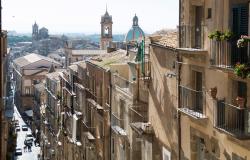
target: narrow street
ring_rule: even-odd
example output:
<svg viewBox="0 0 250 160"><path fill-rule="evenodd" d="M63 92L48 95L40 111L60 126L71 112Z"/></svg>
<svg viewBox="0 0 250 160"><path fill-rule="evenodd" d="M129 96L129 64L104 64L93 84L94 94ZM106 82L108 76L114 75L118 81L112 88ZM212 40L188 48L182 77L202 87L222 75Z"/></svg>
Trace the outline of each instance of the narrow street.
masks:
<svg viewBox="0 0 250 160"><path fill-rule="evenodd" d="M16 149L19 148L21 148L22 152L22 155L15 156L14 160L38 160L38 154L40 154L40 147L34 145L34 141L32 142L32 144L31 151L24 151L24 142L27 134L31 134L31 130L28 125L28 129L27 131L23 131L22 126L26 124L20 114L17 108L13 102L14 108L13 106L14 111L14 115L13 116L14 120L18 120L20 128L20 131L16 131L17 135L17 138ZM15 89L13 87L13 93ZM36 140L35 139L33 136L33 140ZM14 93L13 94L14 96ZM13 101L14 103L14 100Z"/></svg>

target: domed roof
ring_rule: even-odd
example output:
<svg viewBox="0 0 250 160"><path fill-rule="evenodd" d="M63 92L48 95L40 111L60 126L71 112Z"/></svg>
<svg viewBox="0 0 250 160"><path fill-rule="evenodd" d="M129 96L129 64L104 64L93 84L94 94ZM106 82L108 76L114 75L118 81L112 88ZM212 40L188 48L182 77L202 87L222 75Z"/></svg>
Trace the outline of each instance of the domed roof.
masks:
<svg viewBox="0 0 250 160"><path fill-rule="evenodd" d="M138 22L138 17L135 15L133 19L133 23L132 27L128 32L125 38L125 40L126 42L135 41L139 42L143 40L145 35L144 34L143 30L139 27Z"/></svg>

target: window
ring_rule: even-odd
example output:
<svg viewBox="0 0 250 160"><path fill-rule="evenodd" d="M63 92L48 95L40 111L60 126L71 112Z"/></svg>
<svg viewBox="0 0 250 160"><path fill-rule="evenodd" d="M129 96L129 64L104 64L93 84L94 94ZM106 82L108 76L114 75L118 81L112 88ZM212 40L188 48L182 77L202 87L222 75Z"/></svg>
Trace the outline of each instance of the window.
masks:
<svg viewBox="0 0 250 160"><path fill-rule="evenodd" d="M26 95L30 95L30 87L25 87L25 93Z"/></svg>
<svg viewBox="0 0 250 160"><path fill-rule="evenodd" d="M207 10L207 19L213 18L212 17L212 10L213 9L209 8Z"/></svg>
<svg viewBox="0 0 250 160"><path fill-rule="evenodd" d="M232 94L233 101L234 99L235 101L236 97L241 97L245 99L245 104L246 106L247 94L247 84L245 82L237 81L233 81L233 85L232 89L233 87Z"/></svg>
<svg viewBox="0 0 250 160"><path fill-rule="evenodd" d="M113 137L112 140L112 152L114 155L115 151L115 147L114 149L115 145L115 141Z"/></svg>
<svg viewBox="0 0 250 160"><path fill-rule="evenodd" d="M163 160L171 160L171 155L170 151L168 151L164 146L162 149L162 154Z"/></svg>

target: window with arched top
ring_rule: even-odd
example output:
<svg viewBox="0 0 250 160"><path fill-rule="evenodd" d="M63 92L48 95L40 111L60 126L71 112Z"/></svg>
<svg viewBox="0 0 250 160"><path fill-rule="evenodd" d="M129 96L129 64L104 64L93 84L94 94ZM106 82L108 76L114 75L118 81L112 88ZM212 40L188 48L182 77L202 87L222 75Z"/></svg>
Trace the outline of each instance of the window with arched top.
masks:
<svg viewBox="0 0 250 160"><path fill-rule="evenodd" d="M104 30L104 35L108 35L109 33L109 27L105 27Z"/></svg>

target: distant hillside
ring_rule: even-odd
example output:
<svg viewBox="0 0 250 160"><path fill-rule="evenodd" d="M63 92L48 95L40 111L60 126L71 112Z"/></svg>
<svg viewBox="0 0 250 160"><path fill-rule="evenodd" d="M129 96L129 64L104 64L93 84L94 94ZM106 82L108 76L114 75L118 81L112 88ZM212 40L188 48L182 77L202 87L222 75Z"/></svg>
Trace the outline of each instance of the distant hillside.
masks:
<svg viewBox="0 0 250 160"><path fill-rule="evenodd" d="M100 42L100 35L98 34L94 34L90 35L86 35L83 37L93 42L98 43ZM113 41L124 41L125 37L125 35L121 34L116 34L114 35L113 36Z"/></svg>
<svg viewBox="0 0 250 160"><path fill-rule="evenodd" d="M99 43L100 39L100 35L98 34L86 35L80 34L82 35L78 34L64 34L70 39L74 37L75 39L76 37L83 40L88 40L95 43ZM9 46L13 46L15 43L22 42L32 41L32 37L27 35L8 35L8 42ZM113 41L124 41L125 35L121 34L117 34L113 35ZM75 36L72 36L73 35Z"/></svg>
<svg viewBox="0 0 250 160"><path fill-rule="evenodd" d="M9 35L8 38L8 44L9 46L13 46L15 44L19 42L31 42L32 40L31 36L15 36Z"/></svg>

